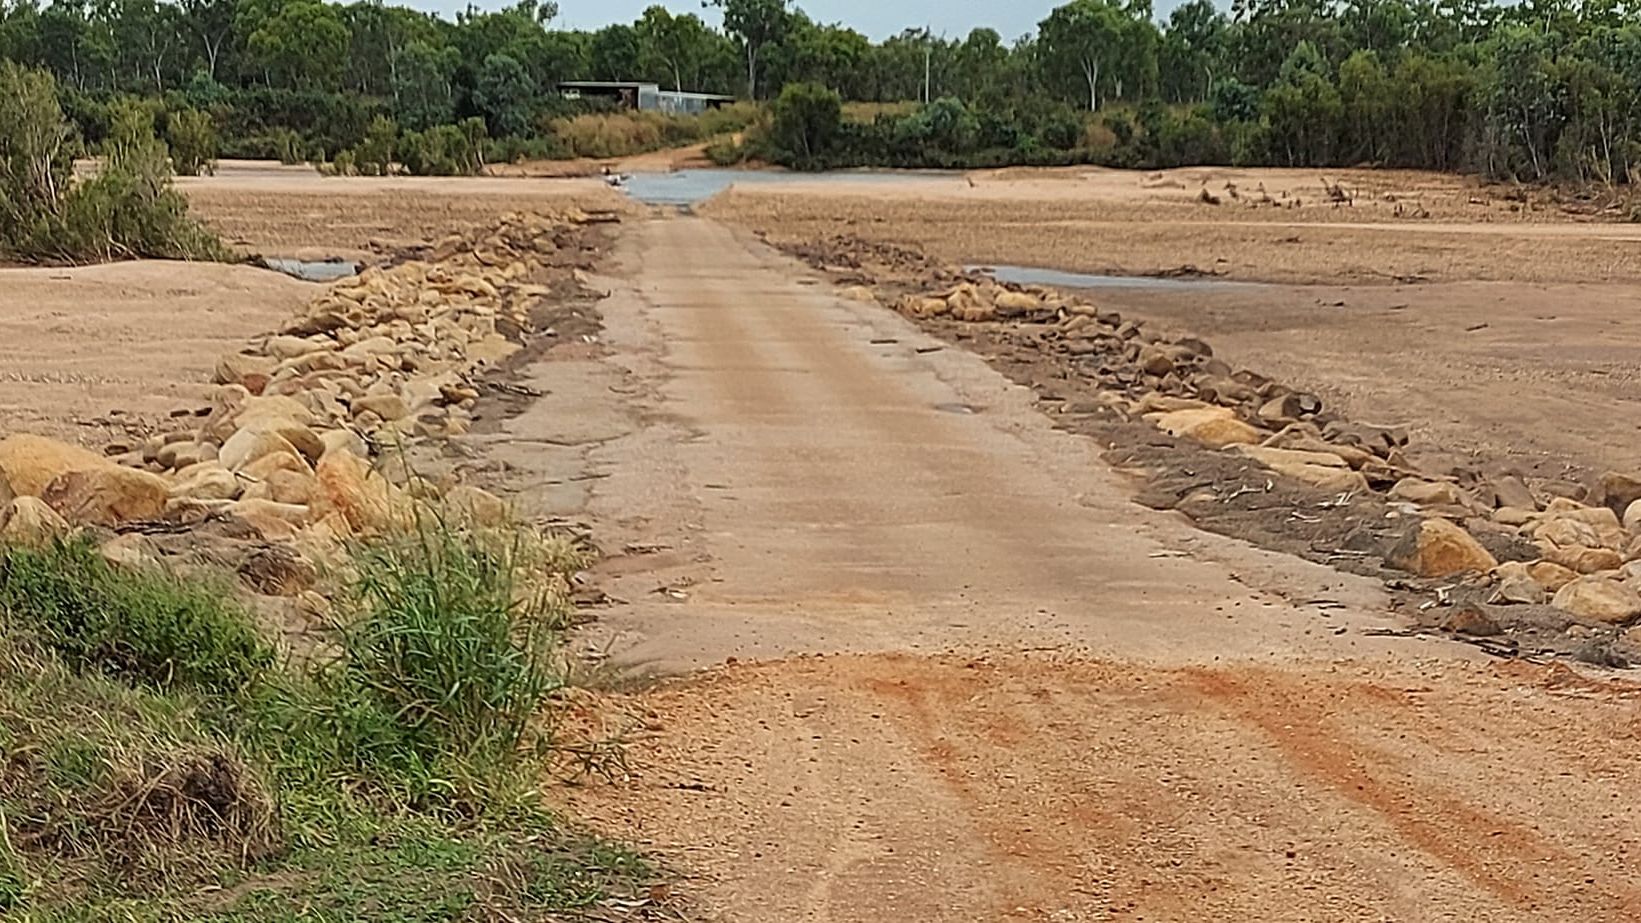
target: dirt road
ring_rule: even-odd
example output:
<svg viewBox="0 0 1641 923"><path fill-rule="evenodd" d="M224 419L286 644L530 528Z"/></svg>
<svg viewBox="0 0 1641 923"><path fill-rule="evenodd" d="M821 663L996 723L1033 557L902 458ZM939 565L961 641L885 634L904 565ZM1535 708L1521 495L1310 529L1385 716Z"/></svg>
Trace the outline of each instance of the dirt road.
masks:
<svg viewBox="0 0 1641 923"><path fill-rule="evenodd" d="M1132 171L1010 171L981 177L976 186L928 181L880 184L870 197L858 187L809 183L741 187L706 204L703 213L766 233L773 242L809 244L840 234L916 248L936 259L958 265L998 263L1117 274L1150 274L1190 266L1234 279L1272 284L1176 288L1101 288L1088 296L1104 306L1210 340L1225 360L1314 392L1353 418L1409 426L1434 471L1483 460L1553 477L1568 464L1600 471L1630 467L1638 445L1632 417L1641 325L1632 307L1641 296L1641 240L1631 224L1578 220L1552 207L1527 210L1469 179L1366 170L1346 177L1351 186L1377 190L1352 206L1264 209L1241 204L1207 207L1191 198L1200 188L1293 189L1314 197L1319 180L1305 171L1199 169L1148 175ZM1416 220L1395 216L1396 205L1417 200L1437 217Z"/></svg>
<svg viewBox="0 0 1641 923"><path fill-rule="evenodd" d="M1133 505L1094 447L1052 429L1019 392L970 355L940 348L887 310L839 299L794 263L714 222L673 217L628 227L602 306L610 355L541 364L530 375L549 395L494 443L550 512L591 516L614 555L603 576L620 604L602 615L603 645L623 664L676 669L734 662L630 696L649 731L633 743L634 778L569 790L570 809L659 852L685 877L679 888L705 917L735 921L1046 920L1622 920L1641 899L1625 870L1641 849L1637 693L1549 669L1476 664L1458 647L1364 636L1386 620L1374 585L1207 535Z"/></svg>

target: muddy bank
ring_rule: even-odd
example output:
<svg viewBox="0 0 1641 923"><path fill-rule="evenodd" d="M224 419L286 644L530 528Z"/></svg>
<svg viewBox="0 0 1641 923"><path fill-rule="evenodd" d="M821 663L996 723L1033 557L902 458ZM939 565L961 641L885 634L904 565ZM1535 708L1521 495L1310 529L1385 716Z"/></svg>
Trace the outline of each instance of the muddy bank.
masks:
<svg viewBox="0 0 1641 923"><path fill-rule="evenodd" d="M238 249L265 255L309 259L339 258L377 260L403 245L441 236L453 229L488 223L500 214L515 210L562 211L574 208L590 211L624 211L631 205L597 179L537 179L478 177L323 177L308 167L285 167L257 162L226 163L214 177L180 178L177 187L188 196L192 213Z"/></svg>
<svg viewBox="0 0 1641 923"><path fill-rule="evenodd" d="M796 243L843 231L877 242L910 244L949 264L1001 263L1118 274L1153 275L1191 265L1233 279L1292 283L1373 284L1486 280L1543 283L1641 283L1641 229L1568 212L1551 204L1529 207L1509 199L1507 190L1482 189L1462 178L1358 171L1347 182L1359 195L1350 205L1327 202L1321 175L1307 171L1230 171L1194 170L1149 177L1136 171L1080 171L1053 179L1009 173L998 179L982 173L937 186L919 181L852 189L837 182L740 187L701 206L700 213L767 233L777 242ZM1205 189L1221 199L1221 205L1204 205L1197 196ZM1261 194L1280 201L1265 206L1251 201ZM1238 199L1229 198L1228 184L1238 188Z"/></svg>
<svg viewBox="0 0 1641 923"><path fill-rule="evenodd" d="M269 271L245 266L142 261L73 268L0 269L0 435L26 431L89 445L146 437L167 421L171 410L205 401L213 387L211 376L219 355L282 322L322 288Z"/></svg>

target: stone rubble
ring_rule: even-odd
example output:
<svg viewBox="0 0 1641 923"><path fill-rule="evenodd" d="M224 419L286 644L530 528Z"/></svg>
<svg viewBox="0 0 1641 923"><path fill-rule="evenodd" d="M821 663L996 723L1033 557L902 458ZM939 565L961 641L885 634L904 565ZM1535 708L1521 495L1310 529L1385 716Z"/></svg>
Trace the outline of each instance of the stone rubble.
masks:
<svg viewBox="0 0 1641 923"><path fill-rule="evenodd" d="M136 566L157 554L141 531L169 534L190 531L213 549L199 553L237 570L248 589L268 596L295 597L311 590L318 576L317 560L336 553L346 539L406 524L427 498L385 476L373 458L414 443L465 433L472 424L480 377L520 350L532 331L531 308L551 290L539 282L547 268L565 266L560 251L576 248L576 226L600 219L574 213L557 216L515 214L433 243L405 262L369 269L330 286L282 329L218 361L210 403L173 412L169 428L133 445L111 445L107 456L24 432L0 438L0 540L37 543L80 527L120 534L102 544L105 559ZM508 515L503 501L470 484L453 491L462 518L494 525Z"/></svg>

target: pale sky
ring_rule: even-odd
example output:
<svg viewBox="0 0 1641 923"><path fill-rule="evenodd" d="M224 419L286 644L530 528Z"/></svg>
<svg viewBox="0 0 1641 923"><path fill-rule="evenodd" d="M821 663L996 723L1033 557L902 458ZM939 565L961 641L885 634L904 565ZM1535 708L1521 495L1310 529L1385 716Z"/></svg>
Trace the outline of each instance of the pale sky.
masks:
<svg viewBox="0 0 1641 923"><path fill-rule="evenodd" d="M1015 0L1008 2L973 0L800 0L795 4L819 23L841 22L879 41L906 28L928 26L936 33L959 39L976 26L988 26L999 31L1006 43L1035 30L1037 23L1064 0ZM633 22L654 0L559 0L561 14L555 23L558 27L594 29L615 22ZM662 4L675 12L693 12L715 26L720 22L717 8L703 8L699 0L661 0ZM453 16L454 12L467 6L466 0L409 0L408 5ZM496 8L507 4L505 0L474 0L475 7ZM1159 11L1174 5L1165 0L1156 4Z"/></svg>

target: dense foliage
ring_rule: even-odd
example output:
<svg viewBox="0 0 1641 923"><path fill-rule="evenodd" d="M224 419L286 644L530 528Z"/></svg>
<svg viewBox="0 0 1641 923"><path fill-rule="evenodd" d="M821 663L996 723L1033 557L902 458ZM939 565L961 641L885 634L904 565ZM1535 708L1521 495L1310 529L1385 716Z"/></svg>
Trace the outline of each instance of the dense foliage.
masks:
<svg viewBox="0 0 1641 923"><path fill-rule="evenodd" d="M357 148L389 119L397 147L430 148L425 159L443 169L506 156L573 156L558 130L589 108L558 98L551 88L564 79L645 79L669 87L773 100L793 83L826 87L847 102L946 101L910 125L893 115L828 131L821 149L788 150L778 138L767 153L792 163L978 163L1091 159L1143 165L1225 162L1307 165L1366 163L1446 169L1471 168L1517 178L1628 182L1641 142L1641 23L1630 5L1603 0L1533 0L1508 5L1465 0L1235 0L1225 13L1210 0L1190 0L1159 19L1150 0L1071 0L1048 14L1035 33L1010 42L986 27L954 39L914 29L875 43L847 26L817 23L784 0L713 0L724 27L654 6L637 20L590 31L556 29L551 0L525 0L497 12L470 8L453 20L368 0L344 4L310 0L137 0L101 3L0 0L0 55L53 72L62 87L62 103L89 143L106 133L108 102L122 94L164 99L164 112L193 109L210 114L225 154L325 160L346 149L352 165L368 158Z"/></svg>
<svg viewBox="0 0 1641 923"><path fill-rule="evenodd" d="M102 162L91 177L74 177L72 127L58 104L55 83L49 74L0 60L0 258L42 261L82 262L135 257L221 259L227 253L215 236L187 217L187 202L171 187L172 165L167 145L156 136L153 109L131 99L109 110ZM179 151L188 152L191 142L187 115L177 112L172 125ZM191 161L197 172L204 159ZM178 157L197 157L198 151Z"/></svg>

